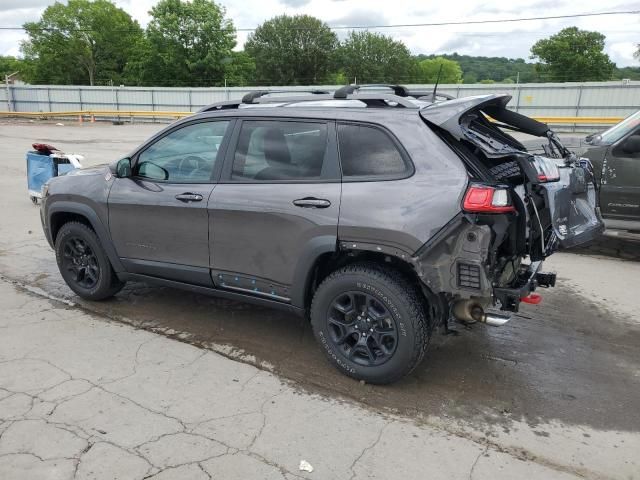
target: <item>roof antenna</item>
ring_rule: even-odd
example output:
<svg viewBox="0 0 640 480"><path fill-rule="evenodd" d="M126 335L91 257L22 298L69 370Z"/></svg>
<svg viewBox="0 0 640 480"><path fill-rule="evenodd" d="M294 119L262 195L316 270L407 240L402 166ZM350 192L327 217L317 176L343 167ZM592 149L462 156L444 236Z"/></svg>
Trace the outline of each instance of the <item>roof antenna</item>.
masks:
<svg viewBox="0 0 640 480"><path fill-rule="evenodd" d="M434 104L436 101L436 94L438 86L440 80L443 67L443 63L441 63L440 66L437 77L434 87L432 95L432 100Z"/></svg>

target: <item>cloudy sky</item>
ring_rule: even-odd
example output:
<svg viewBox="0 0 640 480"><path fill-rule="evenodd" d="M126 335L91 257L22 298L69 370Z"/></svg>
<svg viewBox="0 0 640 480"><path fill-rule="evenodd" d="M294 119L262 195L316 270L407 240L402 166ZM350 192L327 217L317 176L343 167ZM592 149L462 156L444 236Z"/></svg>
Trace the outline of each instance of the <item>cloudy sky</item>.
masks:
<svg viewBox="0 0 640 480"><path fill-rule="evenodd" d="M237 28L251 28L278 14L308 14L318 17L332 26L389 25L514 18L612 11L640 10L640 2L629 0L583 0L579 2L568 0L482 0L453 0L446 2L414 0L221 0ZM473 55L517 57L528 58L530 46L537 40L548 36L568 26L600 31L607 36L606 51L619 66L636 66L640 64L633 56L636 44L640 42L640 15L636 14L496 24L395 28L377 30L404 42L413 53L450 53L455 52ZM54 0L0 0L0 26L21 26L24 22L37 20L46 6L52 4ZM148 11L158 0L114 0L117 4L145 26L149 20ZM2 30L0 34L0 55L19 55L19 41L25 38L23 32ZM238 45L239 49L249 33L238 32ZM344 30L338 30L338 35L344 35Z"/></svg>

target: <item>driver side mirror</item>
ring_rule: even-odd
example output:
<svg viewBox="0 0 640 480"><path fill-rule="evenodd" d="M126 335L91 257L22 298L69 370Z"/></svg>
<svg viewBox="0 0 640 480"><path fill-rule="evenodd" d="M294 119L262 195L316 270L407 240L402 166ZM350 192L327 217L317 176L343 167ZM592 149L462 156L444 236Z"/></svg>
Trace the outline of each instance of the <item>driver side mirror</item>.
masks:
<svg viewBox="0 0 640 480"><path fill-rule="evenodd" d="M132 176L131 161L129 158L125 158L118 161L116 165L116 176L119 178L127 178Z"/></svg>
<svg viewBox="0 0 640 480"><path fill-rule="evenodd" d="M586 144L598 144L601 138L601 133L597 132L586 136L584 140Z"/></svg>
<svg viewBox="0 0 640 480"><path fill-rule="evenodd" d="M640 153L640 135L632 135L627 138L622 146L622 150L626 153L631 154L635 154Z"/></svg>

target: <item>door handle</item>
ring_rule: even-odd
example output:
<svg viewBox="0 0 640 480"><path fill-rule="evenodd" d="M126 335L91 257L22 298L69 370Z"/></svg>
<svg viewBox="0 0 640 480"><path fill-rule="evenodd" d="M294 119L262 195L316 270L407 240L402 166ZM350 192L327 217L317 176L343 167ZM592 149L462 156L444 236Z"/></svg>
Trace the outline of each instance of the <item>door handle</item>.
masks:
<svg viewBox="0 0 640 480"><path fill-rule="evenodd" d="M304 208L328 208L331 204L330 200L324 199L320 199L313 197L305 197L305 198L293 200L293 205Z"/></svg>
<svg viewBox="0 0 640 480"><path fill-rule="evenodd" d="M189 193L191 192L187 192L185 193L179 194L175 196L176 199L185 202L198 202L203 200L203 196L199 194Z"/></svg>

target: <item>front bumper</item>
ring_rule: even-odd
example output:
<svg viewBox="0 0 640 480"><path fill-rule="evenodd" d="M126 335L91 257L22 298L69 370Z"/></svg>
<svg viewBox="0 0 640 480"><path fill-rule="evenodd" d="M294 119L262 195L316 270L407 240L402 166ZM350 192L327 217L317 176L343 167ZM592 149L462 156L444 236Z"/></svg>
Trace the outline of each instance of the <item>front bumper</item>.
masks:
<svg viewBox="0 0 640 480"><path fill-rule="evenodd" d="M520 272L514 283L516 285L509 287L497 287L493 289L493 298L494 304L499 305L501 310L515 312L519 311L519 305L523 298L527 297L539 287L547 288L555 286L556 274L554 273L540 272L543 261L536 261L528 265L525 270Z"/></svg>

